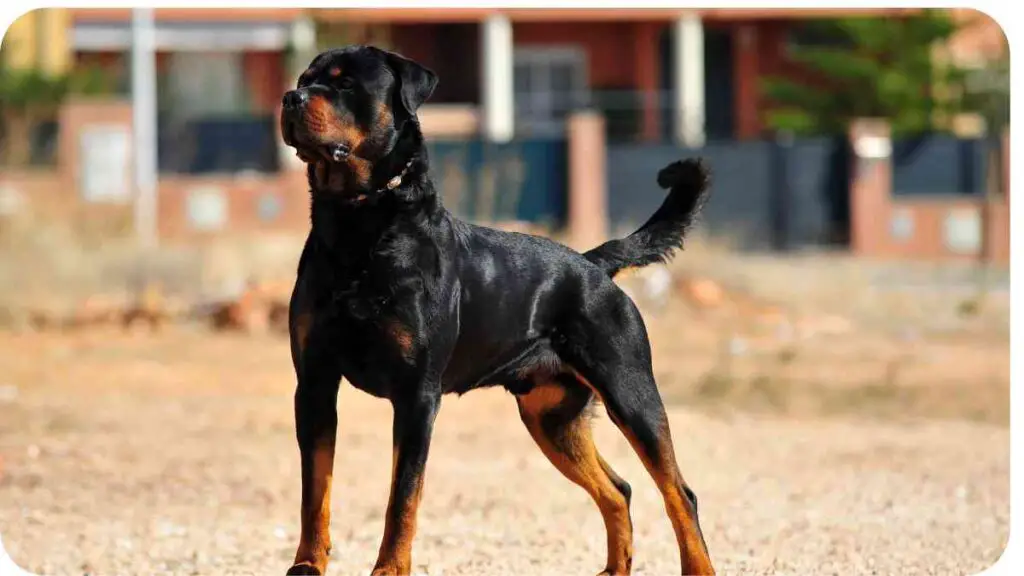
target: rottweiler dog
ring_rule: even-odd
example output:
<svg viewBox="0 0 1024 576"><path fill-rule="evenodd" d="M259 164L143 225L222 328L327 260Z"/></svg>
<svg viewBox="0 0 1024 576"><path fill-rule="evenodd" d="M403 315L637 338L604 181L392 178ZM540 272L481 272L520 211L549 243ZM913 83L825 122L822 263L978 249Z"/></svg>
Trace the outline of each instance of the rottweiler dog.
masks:
<svg viewBox="0 0 1024 576"><path fill-rule="evenodd" d="M336 402L341 379L393 405L393 474L384 532L373 574L407 574L432 430L443 395L499 385L515 396L521 419L543 453L559 471L594 498L607 528L607 574L629 574L632 560L631 488L598 453L591 437L588 406L598 400L638 454L660 490L677 539L683 574L714 573L698 520L696 498L677 467L668 421L652 372L651 350L643 319L634 303L612 280L619 271L667 260L678 247L706 195L710 174L701 159L671 163L656 176L660 186L670 190L661 207L638 231L582 254L545 238L494 230L461 221L446 210L432 182L417 111L438 84L434 72L400 55L369 46L353 46L321 53L300 76L296 88L284 94L281 125L284 140L306 164L311 198L311 229L301 255L289 313L291 352L297 379L294 406L301 465L301 534L291 574L324 574L330 553L329 516L337 421Z"/></svg>

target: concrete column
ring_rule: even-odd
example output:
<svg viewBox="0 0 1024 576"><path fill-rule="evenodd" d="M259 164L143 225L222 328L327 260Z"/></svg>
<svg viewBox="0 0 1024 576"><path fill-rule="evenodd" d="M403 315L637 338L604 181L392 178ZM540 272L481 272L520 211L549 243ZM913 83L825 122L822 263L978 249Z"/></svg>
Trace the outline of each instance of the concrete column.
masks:
<svg viewBox="0 0 1024 576"><path fill-rule="evenodd" d="M291 49L291 61L286 64L291 73L290 78L286 78L286 85L294 87L297 77L308 65L317 54L317 37L315 24L309 13L303 13L292 22L289 33L289 42Z"/></svg>
<svg viewBox="0 0 1024 576"><path fill-rule="evenodd" d="M158 185L156 59L154 9L136 9L132 11L131 73L132 77L132 110L135 192L135 229L139 245L144 248L154 248L157 244L158 238L157 189Z"/></svg>
<svg viewBox="0 0 1024 576"><path fill-rule="evenodd" d="M579 250L585 250L596 246L606 240L608 230L607 195L605 160L607 155L604 118L597 112L575 112L568 120L569 176L568 220L568 245Z"/></svg>
<svg viewBox="0 0 1024 576"><path fill-rule="evenodd" d="M491 14L482 24L483 57L481 78L482 84L482 119L483 135L489 140L495 142L508 142L514 137L514 94L513 75L514 71L512 26L507 14Z"/></svg>
<svg viewBox="0 0 1024 576"><path fill-rule="evenodd" d="M673 23L673 42L674 128L677 141L688 147L698 147L703 145L705 140L704 63L704 37L702 20L695 14L688 14L680 17Z"/></svg>

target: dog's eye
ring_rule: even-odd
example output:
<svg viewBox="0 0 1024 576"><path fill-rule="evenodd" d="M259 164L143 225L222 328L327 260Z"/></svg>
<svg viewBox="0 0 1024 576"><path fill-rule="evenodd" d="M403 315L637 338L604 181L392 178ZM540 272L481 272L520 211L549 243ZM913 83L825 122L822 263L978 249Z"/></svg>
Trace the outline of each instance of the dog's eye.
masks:
<svg viewBox="0 0 1024 576"><path fill-rule="evenodd" d="M355 81L350 77L345 76L339 79L337 82L338 87L343 90L351 90L355 85Z"/></svg>

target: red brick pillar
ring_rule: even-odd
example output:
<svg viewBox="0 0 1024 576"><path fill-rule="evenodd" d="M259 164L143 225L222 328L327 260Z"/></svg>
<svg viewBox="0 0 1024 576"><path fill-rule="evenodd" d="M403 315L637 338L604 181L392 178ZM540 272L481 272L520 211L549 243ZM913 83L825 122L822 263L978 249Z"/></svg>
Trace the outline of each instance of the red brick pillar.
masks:
<svg viewBox="0 0 1024 576"><path fill-rule="evenodd" d="M608 223L605 161L606 157L605 126L604 118L596 112L580 112L571 116L568 123L568 172L569 182L567 231L569 246L579 249L588 249L606 240Z"/></svg>
<svg viewBox="0 0 1024 576"><path fill-rule="evenodd" d="M735 99L734 108L736 121L735 130L736 137L741 140L756 139L760 131L760 80L761 76L759 27L752 23L741 23L734 28L733 33L734 70L733 77L735 88Z"/></svg>
<svg viewBox="0 0 1024 576"><path fill-rule="evenodd" d="M891 135L890 126L884 120L862 119L851 123L848 135L851 146L851 170L849 191L850 203L850 247L853 254L861 256L879 256L885 253L889 244L890 229L892 180Z"/></svg>
<svg viewBox="0 0 1024 576"><path fill-rule="evenodd" d="M986 195L985 199L988 216L985 233L986 234L985 243L988 258L999 264L1009 264L1010 250L1010 186L1009 182L1010 162L1010 146L1009 129L1004 129L1001 139L1002 187L998 192L997 198L991 199Z"/></svg>
<svg viewBox="0 0 1024 576"><path fill-rule="evenodd" d="M635 34L634 41L635 54L634 59L634 71L636 85L642 93L642 117L641 138L645 141L656 141L660 136L661 121L659 98L660 85L659 74L658 31L657 23L647 22L642 22L634 25Z"/></svg>

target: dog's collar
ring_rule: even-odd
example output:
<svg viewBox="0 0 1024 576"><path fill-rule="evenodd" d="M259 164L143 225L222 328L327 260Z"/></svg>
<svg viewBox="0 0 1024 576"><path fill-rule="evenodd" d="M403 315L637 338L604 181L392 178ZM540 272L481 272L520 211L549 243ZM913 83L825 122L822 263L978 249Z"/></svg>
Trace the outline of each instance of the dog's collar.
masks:
<svg viewBox="0 0 1024 576"><path fill-rule="evenodd" d="M403 168L400 173L393 177L382 187L376 190L371 194L360 194L349 200L349 203L358 205L366 202L372 198L376 198L399 187L402 183L410 170L415 158L408 161Z"/></svg>

